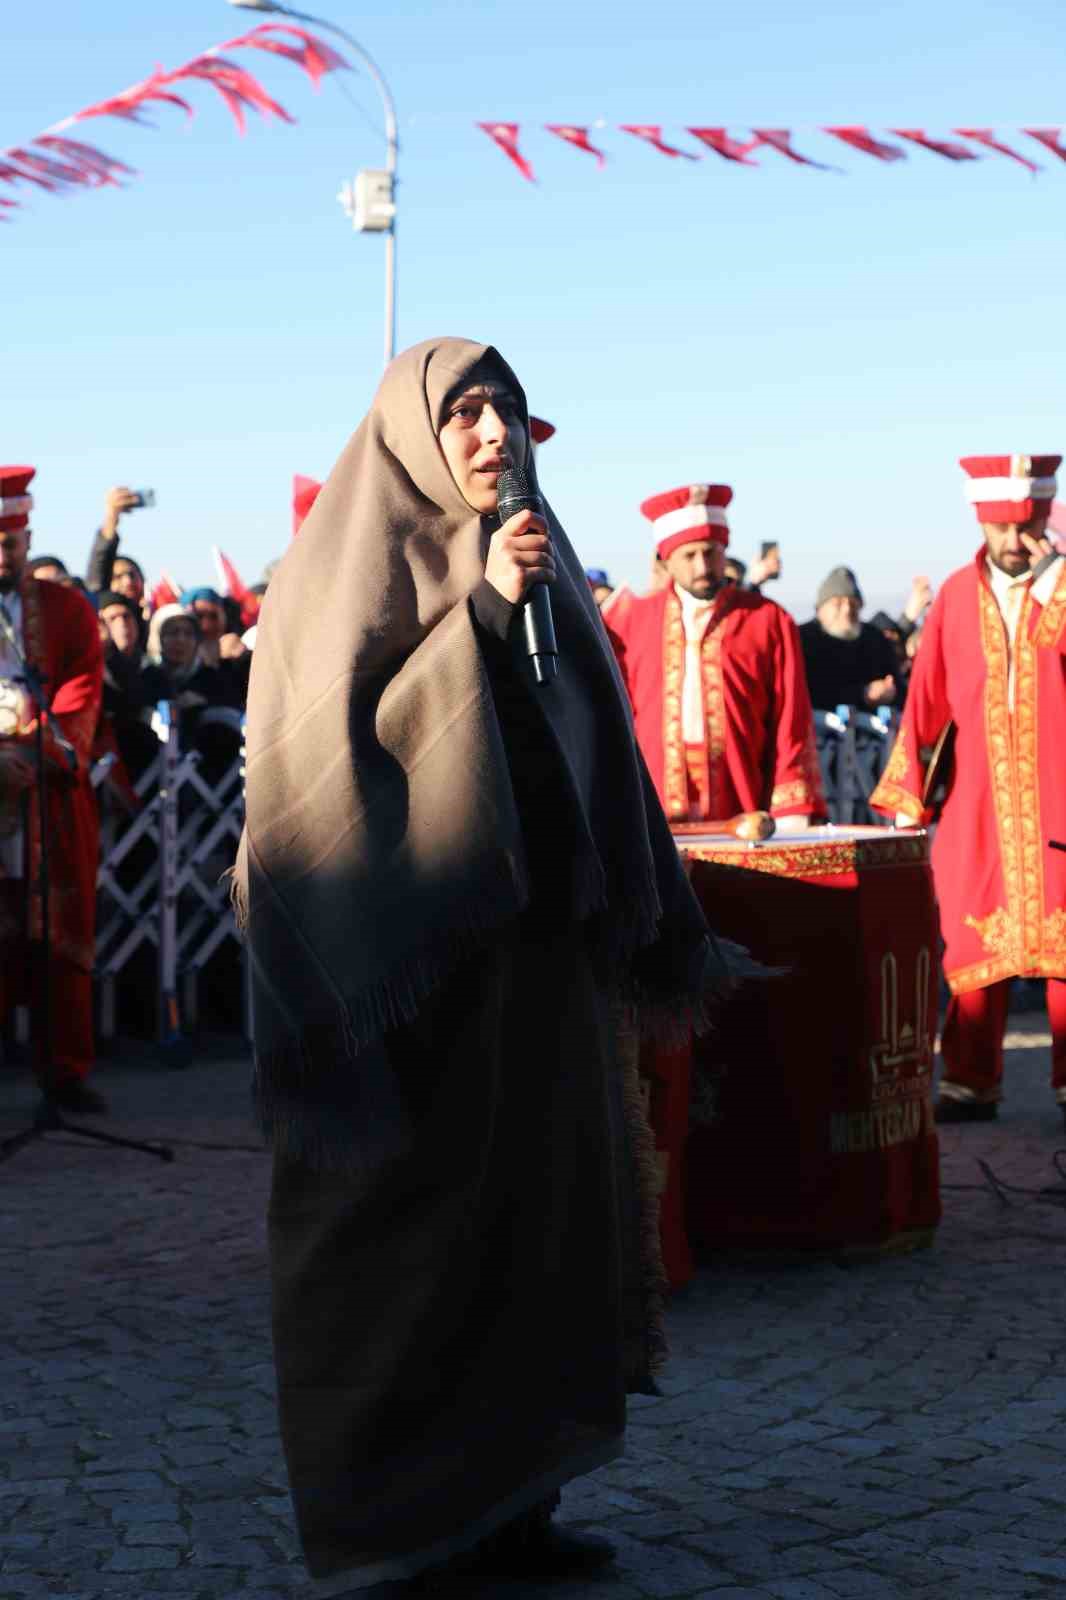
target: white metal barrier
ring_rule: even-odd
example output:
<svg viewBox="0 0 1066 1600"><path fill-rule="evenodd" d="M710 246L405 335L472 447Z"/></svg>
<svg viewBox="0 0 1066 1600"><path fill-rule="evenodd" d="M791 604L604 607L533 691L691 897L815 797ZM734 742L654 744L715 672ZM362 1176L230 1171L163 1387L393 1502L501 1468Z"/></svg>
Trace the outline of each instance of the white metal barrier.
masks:
<svg viewBox="0 0 1066 1600"><path fill-rule="evenodd" d="M226 872L233 862L243 821L244 789L243 716L231 708L206 708L197 714L195 740L213 731L223 751L232 734L233 759L208 762L201 747L182 750L182 721L176 706L163 701L152 719L160 749L133 786L142 806L132 817L114 800L106 782L114 757L96 763L91 777L101 799L101 852L97 880L96 980L99 998L98 1027L101 1038L113 1039L119 1026L116 998L119 975L143 946L151 949L159 1038L174 1041L196 1025L199 1014L199 979L208 962L228 938L241 945L230 906ZM242 948L242 1017L245 1034L249 1034L249 986Z"/></svg>

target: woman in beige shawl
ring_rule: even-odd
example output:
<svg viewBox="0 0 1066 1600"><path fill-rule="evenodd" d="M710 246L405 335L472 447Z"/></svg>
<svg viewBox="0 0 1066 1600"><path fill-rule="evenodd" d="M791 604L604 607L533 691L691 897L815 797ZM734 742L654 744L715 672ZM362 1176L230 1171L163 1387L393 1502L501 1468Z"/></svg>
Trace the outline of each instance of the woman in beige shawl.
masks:
<svg viewBox="0 0 1066 1600"><path fill-rule="evenodd" d="M496 476L508 456L534 477L525 397L515 376L491 347L443 338L407 350L393 364L270 587L261 616L248 708L247 824L235 880L253 965L257 1106L276 1153L270 1231L281 1424L301 1536L310 1570L337 1593L412 1574L464 1552L498 1570L546 1571L602 1560L604 1552L560 1536L547 1519L560 1485L621 1453L626 1390L649 1390L662 1345L656 1319L655 1217L638 1182L646 1134L632 1097L625 1107L614 1037L619 1006L683 1025L725 979L637 751L611 651L578 560L551 510L495 527ZM513 622L530 582L551 581L560 676L537 688Z"/></svg>

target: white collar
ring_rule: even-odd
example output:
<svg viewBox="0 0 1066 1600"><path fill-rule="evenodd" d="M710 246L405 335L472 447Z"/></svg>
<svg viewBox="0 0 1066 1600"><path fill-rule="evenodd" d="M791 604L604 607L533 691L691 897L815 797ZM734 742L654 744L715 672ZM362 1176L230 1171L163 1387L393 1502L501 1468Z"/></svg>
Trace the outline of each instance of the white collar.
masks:
<svg viewBox="0 0 1066 1600"><path fill-rule="evenodd" d="M1053 562L1033 584L1031 569L1013 578L998 567L986 555L986 567L993 593L999 602L1003 601L1009 592L1017 587L1032 584L1032 597L1042 606L1046 606L1054 593L1063 569L1059 561Z"/></svg>

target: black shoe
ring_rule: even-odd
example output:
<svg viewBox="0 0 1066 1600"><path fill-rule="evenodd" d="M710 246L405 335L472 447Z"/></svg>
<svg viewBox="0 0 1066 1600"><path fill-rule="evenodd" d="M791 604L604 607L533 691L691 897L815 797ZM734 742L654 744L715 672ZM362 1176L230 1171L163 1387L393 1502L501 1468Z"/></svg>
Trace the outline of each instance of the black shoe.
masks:
<svg viewBox="0 0 1066 1600"><path fill-rule="evenodd" d="M70 1078L62 1081L53 1088L47 1098L58 1110L79 1115L102 1115L108 1113L109 1105L105 1098L96 1090L78 1078Z"/></svg>
<svg viewBox="0 0 1066 1600"><path fill-rule="evenodd" d="M934 1108L934 1120L936 1124L988 1122L996 1120L998 1113L998 1102L985 1102L939 1097Z"/></svg>
<svg viewBox="0 0 1066 1600"><path fill-rule="evenodd" d="M550 1521L531 1526L525 1523L514 1524L487 1540L478 1548L474 1569L478 1574L513 1577L549 1578L577 1576L605 1568L616 1559L616 1549L606 1538L563 1528Z"/></svg>

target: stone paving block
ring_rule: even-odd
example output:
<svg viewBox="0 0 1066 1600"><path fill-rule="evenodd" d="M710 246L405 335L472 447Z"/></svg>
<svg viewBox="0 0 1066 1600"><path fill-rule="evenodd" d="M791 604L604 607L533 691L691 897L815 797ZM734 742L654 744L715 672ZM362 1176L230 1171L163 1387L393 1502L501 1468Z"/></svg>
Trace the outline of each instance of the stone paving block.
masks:
<svg viewBox="0 0 1066 1600"><path fill-rule="evenodd" d="M102 1571L116 1573L142 1573L155 1572L177 1567L180 1559L179 1553L173 1549L155 1546L144 1548L125 1548L116 1550L103 1567Z"/></svg>
<svg viewBox="0 0 1066 1600"><path fill-rule="evenodd" d="M126 1547L166 1545L182 1549L190 1543L190 1535L184 1528L173 1522L164 1522L160 1521L132 1526L125 1531L125 1543Z"/></svg>

